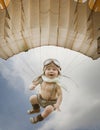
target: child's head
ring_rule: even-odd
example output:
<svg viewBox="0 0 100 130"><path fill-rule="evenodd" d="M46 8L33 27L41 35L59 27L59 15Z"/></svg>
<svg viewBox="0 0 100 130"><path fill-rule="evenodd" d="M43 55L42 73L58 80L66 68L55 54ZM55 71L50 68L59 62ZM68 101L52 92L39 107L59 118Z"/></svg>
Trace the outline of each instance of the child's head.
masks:
<svg viewBox="0 0 100 130"><path fill-rule="evenodd" d="M48 59L44 61L44 65L43 70L46 77L50 78L54 78L58 76L59 74L60 76L60 72L61 70L59 61L55 59Z"/></svg>

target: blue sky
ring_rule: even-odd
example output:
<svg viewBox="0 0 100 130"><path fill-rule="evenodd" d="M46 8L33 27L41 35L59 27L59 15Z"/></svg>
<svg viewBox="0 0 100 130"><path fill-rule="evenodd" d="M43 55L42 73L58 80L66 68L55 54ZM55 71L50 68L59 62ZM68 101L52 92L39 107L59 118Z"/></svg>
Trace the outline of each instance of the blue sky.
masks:
<svg viewBox="0 0 100 130"><path fill-rule="evenodd" d="M26 113L26 111L28 107L28 98L24 93L21 89L21 91L11 88L11 86L9 85L7 80L5 79L0 75L0 126L1 130L6 130L4 129L11 130L17 129L15 130L21 129L25 129L25 130L29 128L31 128L31 126L29 124L28 117ZM16 87L19 87L24 84L20 81L20 85L18 84L17 83L19 79L18 79L16 83L17 85L19 85Z"/></svg>
<svg viewBox="0 0 100 130"><path fill-rule="evenodd" d="M99 130L100 128L100 93L99 95L100 89L100 59L93 61L92 59L75 52L70 51L66 49L60 48L50 47L46 48L45 47L41 48L33 49L26 53L22 53L15 56L5 61L2 59L0 59L0 130L28 130L32 129L37 130L52 130L62 130L60 129L67 130L65 129L72 130ZM64 81L64 85L68 87L69 91L69 93L63 90L63 101L61 107L61 112L55 112L48 117L47 119L40 123L34 125L29 122L29 117L31 116L26 114L27 111L31 106L29 102L29 96L33 94L33 92L29 91L28 87L31 82L33 78L40 74L42 71L42 65L43 61L48 58L54 58L58 59L61 63L62 69L62 73L71 77L79 86L79 88L76 87L74 83L66 81Z"/></svg>

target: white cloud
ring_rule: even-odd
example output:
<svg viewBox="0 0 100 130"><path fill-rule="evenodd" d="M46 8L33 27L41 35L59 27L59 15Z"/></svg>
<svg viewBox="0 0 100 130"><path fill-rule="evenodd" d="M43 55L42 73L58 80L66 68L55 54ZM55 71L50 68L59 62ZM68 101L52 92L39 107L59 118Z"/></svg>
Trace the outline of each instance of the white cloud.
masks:
<svg viewBox="0 0 100 130"><path fill-rule="evenodd" d="M50 128L54 130L62 130L60 129L66 130L66 129L70 130L74 130L80 128L87 128L89 129L90 127L94 128L99 125L100 117L99 118L100 108L100 103L99 99L97 100L89 98L91 99L87 101L87 97L88 95L84 93L79 90L73 90L75 91L71 92L67 95L65 91L64 94L64 98L61 108L61 112L54 112L54 115L52 112L52 115L50 119L51 120L49 120L44 124L42 128L38 129L41 130L41 129L45 130L50 129Z"/></svg>
<svg viewBox="0 0 100 130"><path fill-rule="evenodd" d="M98 116L100 112L100 93L99 95L100 89L99 85L100 83L100 79L99 81L100 74L99 69L100 71L100 59L94 61L91 59L79 54L75 52L70 52L69 50L52 47L42 47L42 49L38 48L33 50L28 51L30 52L20 54L10 59L6 62L6 61L1 60L0 67L0 72L9 82L13 87L16 81L17 83L17 77L20 77L22 81L23 79L25 90L28 91L28 86L32 80L33 78L42 73L42 64L45 59L50 58L54 58L58 59L61 63L62 69L62 73L66 75L71 77L77 82L79 86L78 88L73 85L73 83L68 84L71 88L69 93L63 90L63 101L61 107L61 112L54 112L54 114L51 114L47 121L43 121L45 122L43 126L39 130L43 129L44 130L51 129L51 127L55 130L62 130L60 129L67 130L65 129L71 130L75 130L73 129L84 127L82 128L95 127L99 125L100 117ZM11 81L13 80L14 82Z"/></svg>

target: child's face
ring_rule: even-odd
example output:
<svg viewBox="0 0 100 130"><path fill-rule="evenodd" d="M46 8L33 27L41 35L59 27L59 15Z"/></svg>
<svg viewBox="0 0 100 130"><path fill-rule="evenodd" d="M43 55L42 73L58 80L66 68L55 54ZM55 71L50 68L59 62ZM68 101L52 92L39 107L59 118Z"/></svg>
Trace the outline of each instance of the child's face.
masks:
<svg viewBox="0 0 100 130"><path fill-rule="evenodd" d="M59 74L59 73L56 67L54 66L50 66L46 68L48 69L45 70L45 76L51 79L52 79L58 76Z"/></svg>

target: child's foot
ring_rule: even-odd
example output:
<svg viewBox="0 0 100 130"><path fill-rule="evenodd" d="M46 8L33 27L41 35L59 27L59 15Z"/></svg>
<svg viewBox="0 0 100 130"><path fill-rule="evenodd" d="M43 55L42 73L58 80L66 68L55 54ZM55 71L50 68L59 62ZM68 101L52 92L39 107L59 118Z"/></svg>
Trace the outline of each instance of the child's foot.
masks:
<svg viewBox="0 0 100 130"><path fill-rule="evenodd" d="M27 111L28 114L32 114L40 112L40 108L38 109L32 109Z"/></svg>
<svg viewBox="0 0 100 130"><path fill-rule="evenodd" d="M34 124L38 122L38 118L36 117L31 117L30 120L31 123Z"/></svg>
<svg viewBox="0 0 100 130"><path fill-rule="evenodd" d="M31 117L30 120L31 123L34 124L38 122L43 120L44 119L41 115L40 113L39 115L35 117Z"/></svg>

